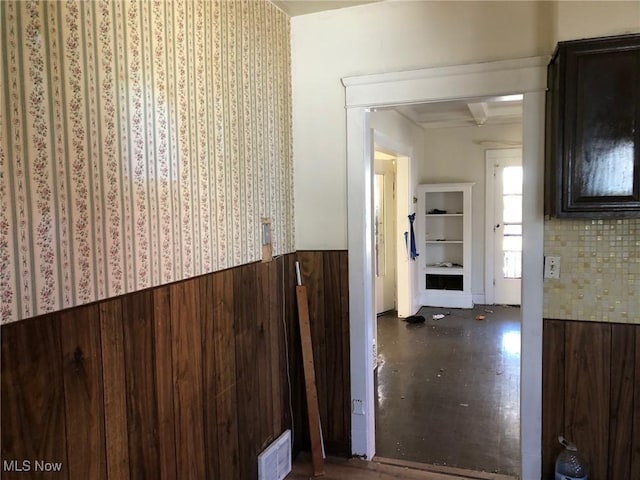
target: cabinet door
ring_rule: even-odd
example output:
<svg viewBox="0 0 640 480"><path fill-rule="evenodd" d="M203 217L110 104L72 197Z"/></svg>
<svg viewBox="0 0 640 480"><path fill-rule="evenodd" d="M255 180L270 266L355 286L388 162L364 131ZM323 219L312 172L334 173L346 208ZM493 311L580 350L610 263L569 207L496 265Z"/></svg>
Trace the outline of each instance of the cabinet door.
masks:
<svg viewBox="0 0 640 480"><path fill-rule="evenodd" d="M640 35L570 42L559 47L555 74L560 74L558 85L549 84L551 89L558 88L554 114L559 115L556 142L561 142L555 152L562 158L556 158L556 188L561 188L558 216L640 216Z"/></svg>

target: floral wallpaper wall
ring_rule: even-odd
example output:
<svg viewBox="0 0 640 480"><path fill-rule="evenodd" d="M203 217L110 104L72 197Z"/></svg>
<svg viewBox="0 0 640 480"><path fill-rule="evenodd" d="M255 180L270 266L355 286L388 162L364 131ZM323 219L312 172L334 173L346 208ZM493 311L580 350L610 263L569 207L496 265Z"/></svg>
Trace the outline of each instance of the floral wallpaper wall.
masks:
<svg viewBox="0 0 640 480"><path fill-rule="evenodd" d="M72 1L0 1L0 273L1 323L8 322L258 260L261 254L260 227L261 217L272 218L274 253L279 254L293 251L293 214L289 18L266 0Z"/></svg>

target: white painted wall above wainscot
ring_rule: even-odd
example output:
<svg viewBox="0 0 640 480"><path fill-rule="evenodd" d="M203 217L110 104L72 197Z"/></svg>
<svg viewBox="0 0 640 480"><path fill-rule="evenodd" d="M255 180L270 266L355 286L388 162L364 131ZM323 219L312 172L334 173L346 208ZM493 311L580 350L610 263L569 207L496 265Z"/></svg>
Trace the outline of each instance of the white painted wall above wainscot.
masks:
<svg viewBox="0 0 640 480"><path fill-rule="evenodd" d="M354 75L400 71L435 66L456 65L550 54L553 49L552 24L553 5L545 2L460 2L399 1L378 3L291 18L295 212L296 249L343 249L347 247L347 196L345 91L340 79Z"/></svg>

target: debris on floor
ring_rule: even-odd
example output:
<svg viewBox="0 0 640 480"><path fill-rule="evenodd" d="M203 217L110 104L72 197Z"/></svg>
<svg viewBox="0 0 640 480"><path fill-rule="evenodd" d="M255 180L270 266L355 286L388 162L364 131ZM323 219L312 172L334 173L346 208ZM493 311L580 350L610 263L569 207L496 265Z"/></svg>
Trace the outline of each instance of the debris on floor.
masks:
<svg viewBox="0 0 640 480"><path fill-rule="evenodd" d="M412 315L407 317L403 320L410 324L422 323L425 322L425 317L421 315Z"/></svg>
<svg viewBox="0 0 640 480"><path fill-rule="evenodd" d="M475 318L475 320L482 321L480 320L485 320L486 317L483 315L477 315Z"/></svg>
<svg viewBox="0 0 640 480"><path fill-rule="evenodd" d="M432 317L433 320L439 320L445 317L446 316L450 315L450 312L447 312L443 314L441 313L437 314L433 314Z"/></svg>

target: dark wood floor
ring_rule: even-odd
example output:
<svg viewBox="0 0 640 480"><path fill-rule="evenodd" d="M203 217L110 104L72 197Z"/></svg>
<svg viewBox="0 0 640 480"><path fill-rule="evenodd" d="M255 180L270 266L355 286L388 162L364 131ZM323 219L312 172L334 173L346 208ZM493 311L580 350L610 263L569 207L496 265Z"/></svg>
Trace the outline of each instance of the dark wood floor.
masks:
<svg viewBox="0 0 640 480"><path fill-rule="evenodd" d="M424 324L410 325L393 315L380 316L378 320L378 353L376 423L376 452L378 456L508 475L518 475L520 465L519 442L520 309L516 307L494 306L477 306L473 309L448 309L424 308L419 312L428 319ZM432 320L433 313L451 313L440 320ZM474 318L483 314L486 318L480 322Z"/></svg>

